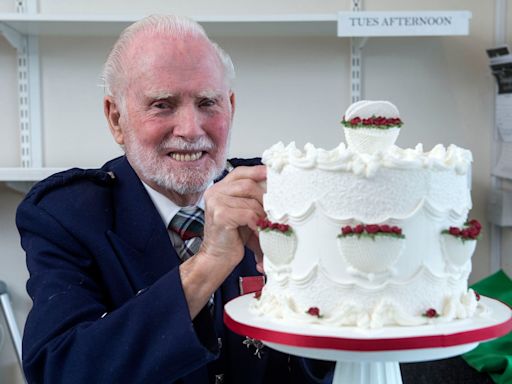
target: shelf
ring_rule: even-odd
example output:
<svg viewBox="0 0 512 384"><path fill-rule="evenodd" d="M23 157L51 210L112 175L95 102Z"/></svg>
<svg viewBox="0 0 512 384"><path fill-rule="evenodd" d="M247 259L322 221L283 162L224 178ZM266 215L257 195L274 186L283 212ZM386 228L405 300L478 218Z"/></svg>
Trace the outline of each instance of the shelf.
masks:
<svg viewBox="0 0 512 384"><path fill-rule="evenodd" d="M330 36L335 37L337 32L337 14L292 14L270 15L245 15L191 16L191 18L200 23L209 35L216 36ZM23 35L48 36L118 36L121 31L130 24L146 16L139 14L118 15L110 14L87 15L81 14L38 14L0 13L0 21Z"/></svg>
<svg viewBox="0 0 512 384"><path fill-rule="evenodd" d="M0 182L27 182L39 181L44 179L55 173L65 170L67 168L29 168L14 167L10 168L0 168Z"/></svg>

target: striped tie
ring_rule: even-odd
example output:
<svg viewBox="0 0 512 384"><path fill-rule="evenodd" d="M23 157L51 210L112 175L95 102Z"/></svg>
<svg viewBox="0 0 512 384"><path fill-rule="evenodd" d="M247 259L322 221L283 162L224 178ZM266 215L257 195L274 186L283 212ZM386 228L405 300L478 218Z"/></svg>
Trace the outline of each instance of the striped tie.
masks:
<svg viewBox="0 0 512 384"><path fill-rule="evenodd" d="M170 230L178 235L182 242L178 241L175 245L176 250L181 260L184 261L188 259L197 253L200 247L202 240L204 228L204 214L202 209L197 207L185 207L180 209L171 221L169 227Z"/></svg>
<svg viewBox="0 0 512 384"><path fill-rule="evenodd" d="M175 242L174 246L182 262L195 255L199 249L203 238L204 226L204 213L202 209L197 207L185 207L180 209L171 221L169 225L169 229L178 235L179 239ZM208 301L207 306L211 314L213 315L214 303L214 295L212 294Z"/></svg>

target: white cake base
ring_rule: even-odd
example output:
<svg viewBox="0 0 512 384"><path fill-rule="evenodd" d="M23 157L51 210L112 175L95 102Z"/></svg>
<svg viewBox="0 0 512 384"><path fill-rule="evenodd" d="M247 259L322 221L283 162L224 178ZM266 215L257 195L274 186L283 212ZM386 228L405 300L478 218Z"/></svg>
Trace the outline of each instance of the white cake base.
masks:
<svg viewBox="0 0 512 384"><path fill-rule="evenodd" d="M298 324L290 324L254 315L249 309L251 301L255 300L252 294L238 297L226 304L224 320L227 326L234 332L262 341L265 345L280 351L300 356L337 362L333 383L386 384L398 384L402 382L398 362L410 362L442 359L462 354L476 347L479 342L489 340L506 334L512 330L512 311L510 307L496 300L481 296L481 302L489 308L489 316L454 321L449 323L411 327L386 327L379 329L362 329L354 327L336 327L313 324L308 325Z"/></svg>

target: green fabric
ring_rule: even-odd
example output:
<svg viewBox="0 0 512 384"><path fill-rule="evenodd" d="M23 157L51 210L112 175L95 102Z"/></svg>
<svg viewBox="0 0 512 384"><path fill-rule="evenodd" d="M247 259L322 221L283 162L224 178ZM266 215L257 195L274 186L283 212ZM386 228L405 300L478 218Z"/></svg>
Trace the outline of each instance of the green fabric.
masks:
<svg viewBox="0 0 512 384"><path fill-rule="evenodd" d="M512 333L494 340L480 344L477 348L463 355L467 363L479 371L488 373L495 383L504 384L508 384L512 383ZM482 295L497 299L512 306L512 281L502 270L472 285L472 287L476 292Z"/></svg>

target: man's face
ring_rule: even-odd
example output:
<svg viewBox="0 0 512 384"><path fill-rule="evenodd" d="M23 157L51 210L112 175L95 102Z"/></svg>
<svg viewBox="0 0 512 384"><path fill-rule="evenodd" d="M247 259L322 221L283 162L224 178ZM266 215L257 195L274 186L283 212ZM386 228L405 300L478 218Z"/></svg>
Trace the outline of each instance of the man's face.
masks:
<svg viewBox="0 0 512 384"><path fill-rule="evenodd" d="M138 37L125 57L129 57L128 72L122 86L124 105L120 107L119 125L121 134L115 137L118 143L124 145L126 155L130 163L142 180L155 189L167 195L176 193L185 195L201 193L224 168L233 110L234 98L225 79L223 68L212 47L202 39L191 38L186 41L172 40L167 37L153 36L145 39Z"/></svg>

